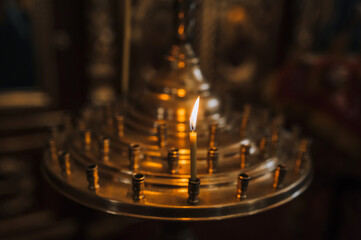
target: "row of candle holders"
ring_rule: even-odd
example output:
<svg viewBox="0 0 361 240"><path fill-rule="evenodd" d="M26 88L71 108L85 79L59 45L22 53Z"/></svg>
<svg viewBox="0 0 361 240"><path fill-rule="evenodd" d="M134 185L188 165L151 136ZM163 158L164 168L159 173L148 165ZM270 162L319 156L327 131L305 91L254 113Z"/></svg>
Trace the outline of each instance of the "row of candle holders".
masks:
<svg viewBox="0 0 361 240"><path fill-rule="evenodd" d="M135 172L132 176L132 196L135 201L138 201L145 198L144 190L145 186L145 177L142 173L136 172L139 166L140 146L139 144L131 144L129 147L129 157L130 165L129 169ZM61 173L64 177L69 177L71 174L70 152L57 151L56 143L54 138L50 138L48 143L51 156L53 160L58 160ZM88 189L93 191L100 187L99 183L98 164L89 164L86 169L86 176L88 183ZM237 183L236 198L241 200L247 198L246 192L251 178L248 174L243 172L238 175ZM302 170L309 144L309 140L302 138L299 148L294 167L294 171L298 174ZM199 201L198 197L200 189L200 179L198 178L194 180L189 179L188 186L188 197L187 202L192 205L196 205ZM274 175L272 187L276 189L281 188L287 172L286 164L278 164L274 171ZM216 147L210 147L207 155L208 169L208 173L212 174L217 172L218 150ZM171 148L168 152L167 158L169 167L171 173L175 173L178 165L179 155L179 150L176 148ZM249 154L250 145L247 143L241 143L240 148L240 168L245 169L247 158ZM104 158L104 153L110 153L109 138L105 143L102 151ZM84 137L84 142L89 142L88 137ZM264 140L261 140L260 145L264 145ZM86 134L85 136L90 136Z"/></svg>

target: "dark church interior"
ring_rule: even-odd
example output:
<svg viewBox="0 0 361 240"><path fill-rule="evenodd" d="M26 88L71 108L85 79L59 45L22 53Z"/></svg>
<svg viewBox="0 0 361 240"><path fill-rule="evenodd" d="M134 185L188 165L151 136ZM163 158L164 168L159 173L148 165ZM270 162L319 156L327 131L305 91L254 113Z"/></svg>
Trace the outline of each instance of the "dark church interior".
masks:
<svg viewBox="0 0 361 240"><path fill-rule="evenodd" d="M8 240L79 239L271 239L361 239L361 0L272 0L76 0L0 0L0 239ZM59 186L49 179L53 164L48 161L49 137L55 136L65 128L63 119L68 119L73 128L81 128L81 116L87 116L90 106L100 112L114 103L137 107L145 114L156 108L157 104L175 100L192 108L196 94L201 96L201 103L209 96L192 90L191 82L183 81L186 90L159 94L157 102L150 102L147 93L160 85L153 84L156 76L173 76L159 83L169 85L168 91L183 75L175 75L185 68L181 53L171 74L164 75L165 60L171 62L174 46L183 46L183 41L193 48L197 68L194 74L207 80L213 91L227 101L219 111L239 112L244 121L246 109L266 109L270 116L282 116L282 129L290 135L304 136L309 142L309 169L299 174L308 174L310 179L299 192L258 211L250 211L259 205L254 204L242 214L236 210L226 213L209 204L202 218L177 215L148 210L153 206L129 200L131 207L125 213L111 205L98 205L85 198L96 193L86 189L84 195L77 199L61 185L72 184L70 178L59 178ZM203 206L207 200L205 192L226 188L222 185L204 187L208 178L219 175L199 171L201 180L199 205L188 205L184 198L184 208L190 210ZM157 181L153 173L145 171L145 202L154 199L151 180ZM189 112L187 107L185 121L187 129L180 130L188 150ZM165 115L162 108L157 108L158 119L172 122L170 110ZM251 128L245 138L258 140L258 130ZM201 144L202 121L207 122L199 113L199 149ZM173 190L187 196L187 184ZM159 129L152 136L161 149ZM230 199L235 206L249 200L235 198ZM247 197L252 200L252 181L251 177ZM239 120L237 127L229 130L238 133L243 126ZM103 185L102 165L99 164L101 190ZM179 165L188 168L189 162L179 159ZM254 116L248 121L260 123L261 117ZM273 191L277 193L291 188L293 184ZM136 126L126 119L125 128ZM232 188L236 194L236 179L232 179ZM167 191L159 187L159 198ZM222 162L220 158L218 174L222 173ZM88 113L96 120L101 114ZM65 158L59 151L54 158ZM72 175L75 179L76 172L71 164ZM286 174L295 174L289 166ZM188 97L192 100L191 106L184 99ZM101 155L107 152L105 144ZM103 191L98 197L104 200ZM85 169L82 173L86 182ZM295 144L291 141L282 144Z"/></svg>

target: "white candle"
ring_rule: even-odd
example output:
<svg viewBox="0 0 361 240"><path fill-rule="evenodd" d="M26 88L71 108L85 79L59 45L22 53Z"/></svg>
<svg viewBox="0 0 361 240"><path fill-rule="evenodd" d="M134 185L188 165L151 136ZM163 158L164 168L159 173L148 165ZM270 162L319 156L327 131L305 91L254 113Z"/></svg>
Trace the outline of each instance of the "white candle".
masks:
<svg viewBox="0 0 361 240"><path fill-rule="evenodd" d="M196 180L197 176L196 160L197 142L197 134L194 130L193 133L191 130L190 135L190 149L191 167L191 180L194 181Z"/></svg>
<svg viewBox="0 0 361 240"><path fill-rule="evenodd" d="M199 104L199 97L198 97L194 105L190 119L190 150L191 170L191 180L194 181L196 180L197 176L197 169L196 164L197 166L197 153L196 155L197 147L197 142L196 123L198 110Z"/></svg>

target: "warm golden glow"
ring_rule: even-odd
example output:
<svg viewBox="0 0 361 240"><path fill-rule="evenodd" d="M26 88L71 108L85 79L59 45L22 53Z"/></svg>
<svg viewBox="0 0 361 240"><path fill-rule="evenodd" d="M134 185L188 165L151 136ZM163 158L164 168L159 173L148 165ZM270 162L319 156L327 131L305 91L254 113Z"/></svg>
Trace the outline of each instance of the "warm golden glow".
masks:
<svg viewBox="0 0 361 240"><path fill-rule="evenodd" d="M182 132L186 131L186 124L180 123L179 122L176 126L178 132Z"/></svg>
<svg viewBox="0 0 361 240"><path fill-rule="evenodd" d="M191 114L190 121L190 128L192 132L195 131L196 127L197 116L198 112L199 104L200 97L198 97L195 103Z"/></svg>
<svg viewBox="0 0 361 240"><path fill-rule="evenodd" d="M177 116L177 121L180 122L184 122L186 121L186 117L185 113L186 115L186 110L183 108L178 108L176 114L177 112L176 118Z"/></svg>
<svg viewBox="0 0 361 240"><path fill-rule="evenodd" d="M180 24L178 28L178 33L179 35L183 35L184 33L184 25L182 24Z"/></svg>
<svg viewBox="0 0 361 240"><path fill-rule="evenodd" d="M184 97L186 94L186 90L184 89L178 89L177 92L178 97Z"/></svg>
<svg viewBox="0 0 361 240"><path fill-rule="evenodd" d="M228 13L228 20L231 22L236 23L240 23L244 21L245 21L246 17L246 13L245 9L239 6L236 6L232 8L231 9Z"/></svg>
<svg viewBox="0 0 361 240"><path fill-rule="evenodd" d="M185 66L185 62L184 61L180 61L179 63L178 61L178 67L180 68L184 68Z"/></svg>
<svg viewBox="0 0 361 240"><path fill-rule="evenodd" d="M165 101L169 100L169 95L167 94L160 94L159 97L160 99Z"/></svg>

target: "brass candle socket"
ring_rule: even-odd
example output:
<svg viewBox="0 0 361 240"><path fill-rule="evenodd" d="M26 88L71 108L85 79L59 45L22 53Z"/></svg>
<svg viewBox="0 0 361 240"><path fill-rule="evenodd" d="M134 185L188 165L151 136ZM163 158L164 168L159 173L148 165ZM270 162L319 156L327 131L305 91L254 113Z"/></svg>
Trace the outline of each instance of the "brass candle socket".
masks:
<svg viewBox="0 0 361 240"><path fill-rule="evenodd" d="M51 137L50 137L47 142L51 156L52 160L54 161L58 160L58 156L56 142L55 138Z"/></svg>
<svg viewBox="0 0 361 240"><path fill-rule="evenodd" d="M219 156L219 152L217 148L215 147L210 147L207 154L208 172L209 174L217 172L218 160Z"/></svg>
<svg viewBox="0 0 361 240"><path fill-rule="evenodd" d="M199 203L199 199L198 197L200 189L200 179L198 178L194 179L196 180L189 179L188 186L188 197L187 202L192 205L197 205Z"/></svg>
<svg viewBox="0 0 361 240"><path fill-rule="evenodd" d="M91 131L89 130L84 130L86 131L82 131L81 134L82 143L85 151L90 151L91 147L91 142L92 138L91 135Z"/></svg>
<svg viewBox="0 0 361 240"><path fill-rule="evenodd" d="M236 197L239 199L243 199L247 198L247 196L246 194L250 179L250 176L244 173L240 173L238 177L237 192Z"/></svg>
<svg viewBox="0 0 361 240"><path fill-rule="evenodd" d="M67 177L71 175L70 162L70 153L66 152L61 152L59 155L59 166L61 170L61 174L65 177Z"/></svg>
<svg viewBox="0 0 361 240"><path fill-rule="evenodd" d="M267 136L263 136L259 142L259 155L261 159L267 159L269 156L268 152L269 144L269 138Z"/></svg>
<svg viewBox="0 0 361 240"><path fill-rule="evenodd" d="M169 170L170 173L174 174L178 171L177 170L179 159L179 149L177 148L170 148L168 152L168 156L167 158Z"/></svg>
<svg viewBox="0 0 361 240"><path fill-rule="evenodd" d="M247 164L250 152L250 144L248 143L242 143L240 146L240 161L241 159L240 167L241 169L245 169Z"/></svg>
<svg viewBox="0 0 361 240"><path fill-rule="evenodd" d="M247 136L247 128L250 115L251 110L251 106L249 104L245 104L240 127L240 135L241 139L246 138Z"/></svg>
<svg viewBox="0 0 361 240"><path fill-rule="evenodd" d="M160 148L164 148L167 144L167 127L166 123L162 122L159 122L157 125L157 131L158 145Z"/></svg>
<svg viewBox="0 0 361 240"><path fill-rule="evenodd" d="M129 169L132 170L137 170L139 168L140 156L141 154L140 149L140 145L138 144L133 144L135 143L131 144L130 144L128 153L129 163L130 161Z"/></svg>
<svg viewBox="0 0 361 240"><path fill-rule="evenodd" d="M145 198L144 192L145 184L145 177L143 174L139 173L134 173L132 176L132 189L133 193L132 198L133 196L133 200L138 201Z"/></svg>
<svg viewBox="0 0 361 240"><path fill-rule="evenodd" d="M86 170L86 174L88 183L88 189L93 191L99 188L99 183L98 166L96 164L92 164L88 166Z"/></svg>
<svg viewBox="0 0 361 240"><path fill-rule="evenodd" d="M116 117L115 115L116 128L117 132L117 136L120 138L122 138L124 135L124 117L121 115L117 115Z"/></svg>
<svg viewBox="0 0 361 240"><path fill-rule="evenodd" d="M274 177L273 188L278 188L282 187L283 182L284 182L287 171L286 166L283 164L278 164L276 168L274 173Z"/></svg>
<svg viewBox="0 0 361 240"><path fill-rule="evenodd" d="M103 138L101 142L100 143L99 147L100 153L100 157L101 161L106 162L110 161L109 160L110 150L110 139L108 138Z"/></svg>
<svg viewBox="0 0 361 240"><path fill-rule="evenodd" d="M296 159L295 166L295 171L296 173L300 173L304 167L304 165L307 159L307 153L309 150L311 142L311 140L305 138L300 141L299 148Z"/></svg>
<svg viewBox="0 0 361 240"><path fill-rule="evenodd" d="M215 147L216 145L217 135L218 127L218 123L212 123L209 127L209 147L212 148L210 147Z"/></svg>

